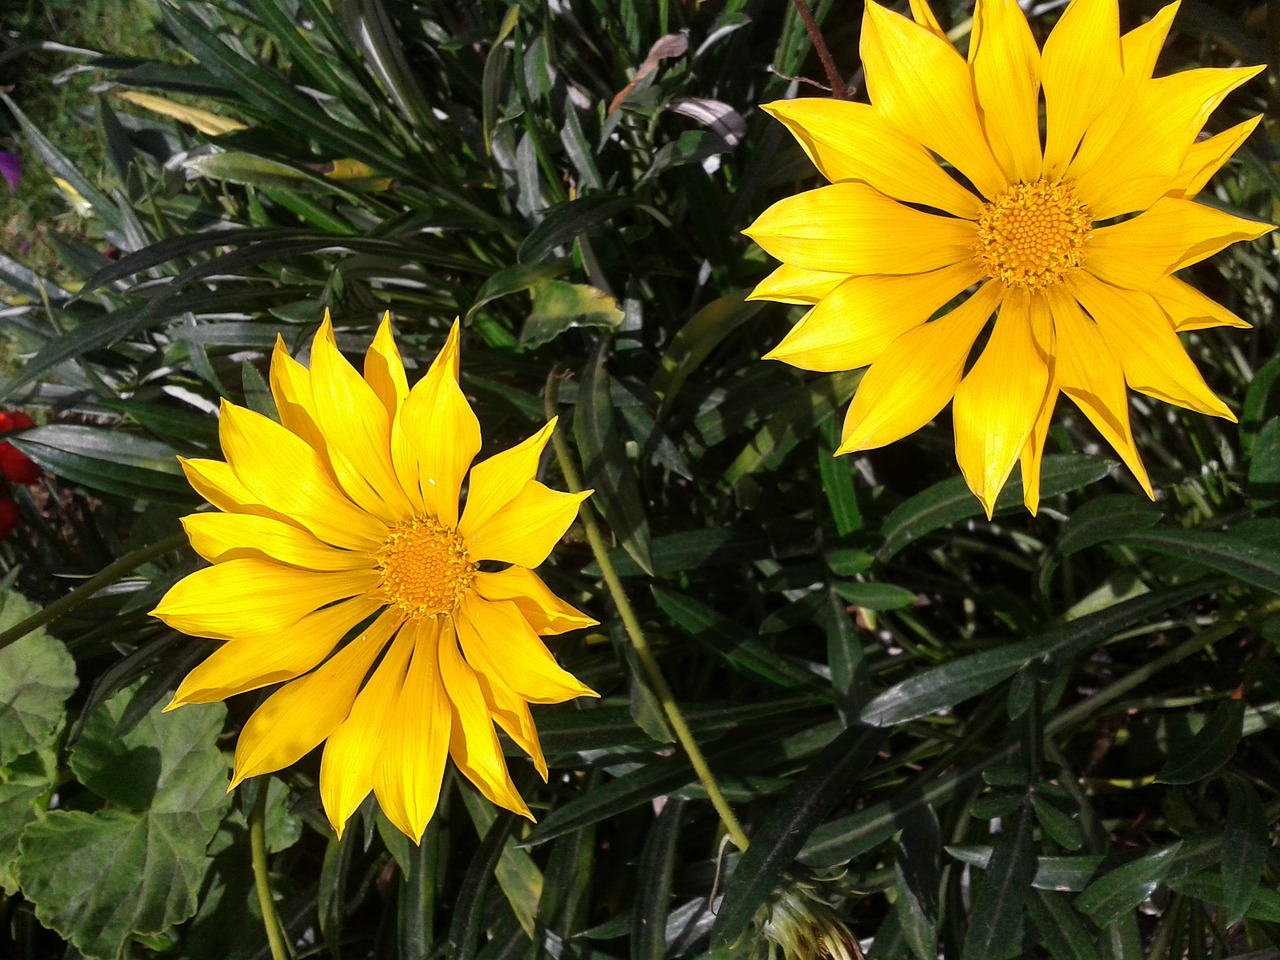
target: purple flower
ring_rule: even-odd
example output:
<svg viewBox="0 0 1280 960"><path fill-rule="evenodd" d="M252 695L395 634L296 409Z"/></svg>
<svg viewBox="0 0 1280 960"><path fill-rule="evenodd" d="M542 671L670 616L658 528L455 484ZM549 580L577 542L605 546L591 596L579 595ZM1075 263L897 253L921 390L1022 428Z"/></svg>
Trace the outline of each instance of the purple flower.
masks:
<svg viewBox="0 0 1280 960"><path fill-rule="evenodd" d="M8 185L10 195L16 195L21 175L21 161L17 155L8 151L0 150L0 173Z"/></svg>

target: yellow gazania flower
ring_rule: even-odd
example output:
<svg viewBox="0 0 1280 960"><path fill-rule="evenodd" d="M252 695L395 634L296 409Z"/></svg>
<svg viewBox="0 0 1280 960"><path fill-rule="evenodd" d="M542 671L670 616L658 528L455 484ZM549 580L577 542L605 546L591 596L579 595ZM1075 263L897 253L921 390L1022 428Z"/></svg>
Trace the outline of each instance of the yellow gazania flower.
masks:
<svg viewBox="0 0 1280 960"><path fill-rule="evenodd" d="M213 564L185 578L170 590L152 614L181 632L226 641L183 680L170 706L206 702L287 680L247 721L237 744L233 782L288 766L325 740L319 788L327 815L338 833L371 789L391 822L419 840L435 809L447 756L495 804L531 816L510 778L494 724L530 755L544 780L548 773L527 703L558 702L594 693L559 667L539 638L596 623L555 596L533 572L572 523L583 495L555 492L533 478L555 421L527 440L472 467L465 506L459 514L460 488L481 445L479 424L458 384L458 325L425 376L411 390L386 318L365 358L363 378L338 352L328 318L313 341L310 370L293 360L278 339L269 376L281 423L224 401L219 438L227 461L183 460L189 482L222 513L199 513L183 519L194 550Z"/></svg>
<svg viewBox="0 0 1280 960"><path fill-rule="evenodd" d="M1026 504L1033 513L1038 506L1040 461L1052 410L1060 392L1072 399L1152 494L1130 427L1126 388L1203 413L1235 419L1205 383L1178 339L1178 332L1244 322L1173 275L1174 271L1209 257L1234 241L1256 239L1273 228L1192 202L1197 193L1252 131L1259 117L1203 140L1196 140L1209 114L1227 94L1263 68L1195 69L1157 79L1151 74L1178 3L1165 7L1152 20L1121 37L1116 0L1072 0L1040 51L1015 0L978 0L967 62L947 40L924 0L911 0L914 22L868 1L860 45L870 104L809 99L774 103L764 108L785 124L831 184L779 202L767 210L746 233L784 264L758 286L752 297L815 306L768 357L820 372L869 366L847 415L838 454L886 445L924 426L952 400L957 462L989 515L1015 461L1021 458ZM969 354L992 314L999 312L987 342L966 374ZM931 323L932 314L968 290L967 299Z"/></svg>

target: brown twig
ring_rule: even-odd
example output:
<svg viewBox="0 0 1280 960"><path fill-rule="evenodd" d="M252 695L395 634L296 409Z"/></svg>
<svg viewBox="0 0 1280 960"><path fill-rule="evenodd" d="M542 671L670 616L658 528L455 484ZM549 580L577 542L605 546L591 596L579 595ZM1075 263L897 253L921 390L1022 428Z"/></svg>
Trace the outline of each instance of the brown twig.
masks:
<svg viewBox="0 0 1280 960"><path fill-rule="evenodd" d="M807 0L794 0L795 6L805 25L806 30L824 69L834 99L845 99L847 95L846 87L810 9Z"/></svg>

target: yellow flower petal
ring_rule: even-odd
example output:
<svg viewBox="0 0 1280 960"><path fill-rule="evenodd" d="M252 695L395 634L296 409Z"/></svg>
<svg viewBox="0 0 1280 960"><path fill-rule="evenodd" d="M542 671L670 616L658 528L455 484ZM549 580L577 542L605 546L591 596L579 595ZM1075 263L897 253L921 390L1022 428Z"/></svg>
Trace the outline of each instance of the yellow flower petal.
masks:
<svg viewBox="0 0 1280 960"><path fill-rule="evenodd" d="M289 627L322 606L360 594L377 586L377 573L352 571L321 573L297 569L266 560L246 558L230 560L195 572L174 585L151 614L175 629L188 634L226 640L245 638L262 639Z"/></svg>
<svg viewBox="0 0 1280 960"><path fill-rule="evenodd" d="M296 435L268 418L224 400L221 407L220 439L223 452L239 480L261 503L300 522L319 538L336 546L366 550L380 543L386 536L386 526L355 505L334 485L315 450Z"/></svg>
<svg viewBox="0 0 1280 960"><path fill-rule="evenodd" d="M468 496L458 528L462 537L469 537L500 509L512 501L536 474L541 457L559 418L554 418L535 434L511 448L501 451L475 466L470 473Z"/></svg>
<svg viewBox="0 0 1280 960"><path fill-rule="evenodd" d="M1051 181L1060 178L1066 170L1085 132L1106 106L1123 79L1117 0L1072 0L1045 43L1041 60L1041 75L1046 106L1046 133L1043 175Z"/></svg>
<svg viewBox="0 0 1280 960"><path fill-rule="evenodd" d="M465 658L477 673L495 678L524 700L534 703L556 703L582 696L598 696L559 666L513 602L490 602L473 594L464 599L453 619Z"/></svg>
<svg viewBox="0 0 1280 960"><path fill-rule="evenodd" d="M1159 51L1167 34L1178 5L1174 3L1162 9L1151 20L1121 37L1122 75L1118 86L1110 95L1103 109L1090 125L1077 153L1070 163L1066 176L1072 178L1098 164L1098 158L1128 122L1146 123L1145 116L1130 117L1134 100L1138 93L1151 78Z"/></svg>
<svg viewBox="0 0 1280 960"><path fill-rule="evenodd" d="M393 419L409 392L408 384L402 358L394 339L391 328L390 313L385 312L373 341L366 355L364 365L364 378L382 402L387 413L388 423Z"/></svg>
<svg viewBox="0 0 1280 960"><path fill-rule="evenodd" d="M342 550L327 545L306 531L279 520L258 516L227 513L199 513L181 519L194 551L212 563L244 557L274 560L284 564L309 570L326 571L369 569L373 568L373 558L367 552Z"/></svg>
<svg viewBox="0 0 1280 960"><path fill-rule="evenodd" d="M1084 315L1074 298L1061 289L1050 292L1049 301L1058 335L1056 375L1059 388L1072 399L1126 464L1150 497L1154 498L1149 478L1139 455L1131 428L1128 398L1123 369L1094 322Z"/></svg>
<svg viewBox="0 0 1280 960"><path fill-rule="evenodd" d="M393 426L392 451L395 468L406 491L419 492L427 514L451 526L458 523L458 502L462 481L481 444L479 424L458 384L459 344L459 323L455 321L444 346L425 376L412 388Z"/></svg>
<svg viewBox="0 0 1280 960"><path fill-rule="evenodd" d="M480 572L475 577L474 588L479 595L489 601L512 601L538 636L554 635L595 625L599 622L577 610L556 596L536 574L523 567L513 566L498 572Z"/></svg>
<svg viewBox="0 0 1280 960"><path fill-rule="evenodd" d="M1202 190L1212 176L1222 167L1247 139L1262 119L1262 115L1258 115L1205 140L1195 143L1188 152L1178 172L1173 179L1169 191L1172 196L1192 199Z"/></svg>
<svg viewBox="0 0 1280 960"><path fill-rule="evenodd" d="M1153 296L1171 319L1177 333L1222 326L1249 328L1250 324L1190 285L1173 276L1167 276L1143 288Z"/></svg>
<svg viewBox="0 0 1280 960"><path fill-rule="evenodd" d="M311 375L307 368L290 356L281 336L277 336L270 367L270 384L281 423L286 429L300 437L320 455L325 469L336 483L337 479L327 461L327 445L317 423L318 418L312 404Z"/></svg>
<svg viewBox="0 0 1280 960"><path fill-rule="evenodd" d="M576 518L579 504L594 491L573 494L552 490L536 480L530 480L516 497L486 520L474 528L475 532L466 537L467 549L474 560L488 560L509 563L533 569L540 565Z"/></svg>
<svg viewBox="0 0 1280 960"><path fill-rule="evenodd" d="M416 510L402 490L391 461L391 422L383 402L371 387L338 351L332 326L327 316L313 341L310 372L313 405L319 428L325 439L335 471L344 490L362 508L390 524L414 515ZM339 451L345 460L332 455Z"/></svg>
<svg viewBox="0 0 1280 960"><path fill-rule="evenodd" d="M373 768L380 747L383 742L386 719L398 697L414 647L414 632L401 630L384 657L357 696L346 718L328 737L322 757L320 772L320 794L328 819L340 838L351 815L373 789ZM374 639L365 642L385 642L387 637L401 626L401 617L387 610L369 630Z"/></svg>
<svg viewBox="0 0 1280 960"><path fill-rule="evenodd" d="M1008 181L1032 182L1040 176L1042 157L1039 130L1040 54L1025 16L1015 0L979 0L976 7L969 55L983 125L987 139Z"/></svg>
<svg viewBox="0 0 1280 960"><path fill-rule="evenodd" d="M244 726L237 743L232 788L248 777L278 770L295 762L319 744L347 718L363 679L385 644L385 636L371 641L365 633L354 639L313 672L284 686L268 698L251 716Z"/></svg>
<svg viewBox="0 0 1280 960"><path fill-rule="evenodd" d="M868 93L878 114L954 165L990 200L1003 191L1009 183L995 159L983 133L974 97L972 77L968 65L948 42L931 31L871 1L866 4L861 37L861 51Z"/></svg>
<svg viewBox="0 0 1280 960"><path fill-rule="evenodd" d="M843 274L806 270L786 264L781 264L753 289L747 300L766 300L797 304L816 304L848 276Z"/></svg>
<svg viewBox="0 0 1280 960"><path fill-rule="evenodd" d="M1016 289L1005 298L991 336L975 364L955 390L953 413L957 460L968 485L991 518L997 497L1020 455L1044 403L1049 382L1049 367L1033 340L1029 295Z"/></svg>
<svg viewBox="0 0 1280 960"><path fill-rule="evenodd" d="M977 228L971 221L925 213L903 205L863 183L847 180L781 200L766 210L745 233L776 258L805 269L850 274L903 274L927 272L972 258Z"/></svg>
<svg viewBox="0 0 1280 960"><path fill-rule="evenodd" d="M943 409L954 394L973 343L1004 294L1004 288L996 283L986 283L970 298L945 316L904 333L873 363L859 385L847 415L838 454L879 447L897 440L924 426Z"/></svg>
<svg viewBox="0 0 1280 960"><path fill-rule="evenodd" d="M927 29L932 33L942 39L946 40L946 35L926 0L910 0L910 8L913 19L917 24Z"/></svg>
<svg viewBox="0 0 1280 960"><path fill-rule="evenodd" d="M894 276L855 276L847 279L820 301L764 359L778 360L805 369L819 371L852 370L874 362L897 337L924 322L940 307L982 277L982 269L970 259L929 273Z"/></svg>
<svg viewBox="0 0 1280 960"><path fill-rule="evenodd" d="M473 670L462 658L453 629L446 625L440 634L439 657L440 673L452 712L449 754L457 767L491 802L533 820L533 816L513 783L484 697Z"/></svg>
<svg viewBox="0 0 1280 960"><path fill-rule="evenodd" d="M1041 465L1049 428L1059 392L1051 370L1050 381L1041 407L1033 423L1020 457L1020 470L1023 483L1023 503L1032 516L1037 516L1041 487Z"/></svg>
<svg viewBox="0 0 1280 960"><path fill-rule="evenodd" d="M528 754L544 783L548 778L548 768L534 723L527 703L508 688L498 679L483 672L476 672L475 676L485 700L486 705L495 723L510 736L514 743Z"/></svg>
<svg viewBox="0 0 1280 960"><path fill-rule="evenodd" d="M390 821L414 841L418 843L437 806L450 739L451 714L440 677L437 653L441 620L410 621L403 629L414 634L414 651L399 695L383 726L383 742L373 767L373 789L380 805Z"/></svg>
<svg viewBox="0 0 1280 960"><path fill-rule="evenodd" d="M348 631L379 608L380 602L364 598L355 598L310 613L290 627L271 633L269 644L241 638L223 642L211 655L191 670L183 680L166 710L190 703L202 703L224 700L234 695L292 679L310 670L323 660Z"/></svg>
<svg viewBox="0 0 1280 960"><path fill-rule="evenodd" d="M1144 82L1134 97L1128 116L1100 151L1083 151L1066 175L1075 180L1081 196L1087 198L1095 221L1145 209L1169 192L1192 144L1210 114L1227 94L1263 68L1198 69Z"/></svg>
<svg viewBox="0 0 1280 960"><path fill-rule="evenodd" d="M871 105L827 98L804 98L767 104L762 108L787 126L823 176L832 182L851 179L863 181L887 196L944 210L964 218L975 219L981 201L945 172L920 142L886 122Z"/></svg>
<svg viewBox="0 0 1280 960"><path fill-rule="evenodd" d="M1138 216L1114 225L1095 230L1086 245L1085 269L1106 282L1132 286L1134 279L1140 277L1149 282L1209 257L1231 244L1241 240L1254 240L1275 229L1272 225L1243 219L1188 200L1163 197Z"/></svg>
<svg viewBox="0 0 1280 960"><path fill-rule="evenodd" d="M1234 415L1210 390L1174 332L1171 321L1148 294L1111 286L1080 271L1068 280L1068 288L1093 318L1107 345L1124 370L1126 382L1134 390L1194 411L1235 421Z"/></svg>

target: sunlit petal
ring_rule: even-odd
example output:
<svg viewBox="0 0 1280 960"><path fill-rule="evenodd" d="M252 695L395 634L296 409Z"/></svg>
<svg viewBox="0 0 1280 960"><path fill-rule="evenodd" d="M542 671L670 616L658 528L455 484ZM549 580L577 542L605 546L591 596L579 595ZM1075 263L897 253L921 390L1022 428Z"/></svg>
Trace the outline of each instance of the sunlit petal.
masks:
<svg viewBox="0 0 1280 960"><path fill-rule="evenodd" d="M471 471L467 501L459 525L459 531L465 538L479 530L494 514L512 501L535 476L544 450L555 427L558 418L554 418L539 431L519 444L498 453L476 465Z"/></svg>
<svg viewBox="0 0 1280 960"><path fill-rule="evenodd" d="M1122 61L1117 0L1072 0L1044 44L1041 62L1041 72L1046 108L1046 132L1043 175L1054 180L1063 175L1087 129L1105 108L1122 80Z"/></svg>
<svg viewBox="0 0 1280 960"><path fill-rule="evenodd" d="M1008 180L1030 182L1040 176L1042 158L1039 129L1040 54L1025 16L1015 0L978 0L969 54L982 121L987 139Z"/></svg>
<svg viewBox="0 0 1280 960"><path fill-rule="evenodd" d="M504 562L530 568L540 565L576 518L579 504L594 491L573 494L552 490L536 480L529 480L515 497L476 528L467 539L467 548L474 559Z"/></svg>
<svg viewBox="0 0 1280 960"><path fill-rule="evenodd" d="M223 513L200 513L183 518L182 523L194 550L205 559L215 563L236 558L253 558L273 560L298 568L319 571L372 569L373 559L369 552L333 548L303 529L279 520L254 515Z"/></svg>
<svg viewBox="0 0 1280 960"><path fill-rule="evenodd" d="M536 574L524 567L512 566L503 571L477 573L475 580L475 589L478 595L489 601L512 601L535 632L541 636L554 635L595 625L599 622L577 610L553 594Z"/></svg>

